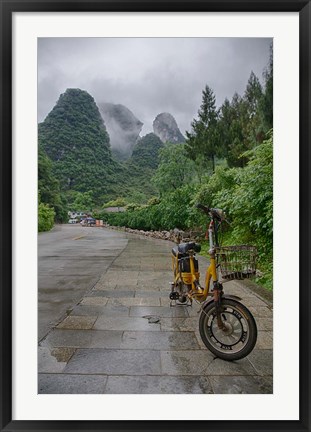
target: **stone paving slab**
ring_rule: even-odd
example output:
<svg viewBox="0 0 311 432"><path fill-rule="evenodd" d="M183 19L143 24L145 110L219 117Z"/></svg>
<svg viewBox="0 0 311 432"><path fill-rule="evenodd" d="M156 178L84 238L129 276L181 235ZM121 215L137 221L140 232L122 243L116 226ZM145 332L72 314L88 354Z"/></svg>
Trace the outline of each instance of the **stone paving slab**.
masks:
<svg viewBox="0 0 311 432"><path fill-rule="evenodd" d="M124 331L122 338L121 348L128 349L135 349L164 350L172 349L175 350L181 350L200 349L196 338L193 332L188 332L184 333L178 332L136 332Z"/></svg>
<svg viewBox="0 0 311 432"><path fill-rule="evenodd" d="M67 362L63 361L59 361L56 356L53 356L50 349L46 347L39 346L38 351L38 372L41 373L59 373L63 371L67 364Z"/></svg>
<svg viewBox="0 0 311 432"><path fill-rule="evenodd" d="M152 284L152 285L157 284L155 285L161 286L167 284L167 282L172 276L171 272L166 272L169 274L165 274L165 272L161 271L143 271L145 272L140 272L137 279L137 285L144 284L148 284L148 282Z"/></svg>
<svg viewBox="0 0 311 432"><path fill-rule="evenodd" d="M124 270L124 266L122 270L122 271L118 273L117 273L113 270L108 270L105 274L104 281L116 281L116 278L118 281L122 281L122 280L126 282L132 280L137 284L137 279L140 273L139 271L128 270Z"/></svg>
<svg viewBox="0 0 311 432"><path fill-rule="evenodd" d="M248 296L243 296L243 304L248 307L260 306L263 307L267 306L267 305L264 301L259 298L255 296L247 297Z"/></svg>
<svg viewBox="0 0 311 432"><path fill-rule="evenodd" d="M270 318L272 319L273 312L270 307L264 306L265 307L259 306L250 306L248 307L250 311L254 316L256 318Z"/></svg>
<svg viewBox="0 0 311 432"><path fill-rule="evenodd" d="M249 355L247 358L250 363L251 363L255 370L257 375L272 376L273 372L273 355L272 350L266 350L254 349Z"/></svg>
<svg viewBox="0 0 311 432"><path fill-rule="evenodd" d="M141 298L148 297L152 297L161 299L162 292L161 294L159 290L160 289L146 290L140 289L138 286L137 289L135 292L135 297Z"/></svg>
<svg viewBox="0 0 311 432"><path fill-rule="evenodd" d="M197 320L199 320L200 312L201 314L201 309L202 305L197 303L193 302L192 307L187 307L188 316L190 317L197 318ZM182 306L178 306L179 309Z"/></svg>
<svg viewBox="0 0 311 432"><path fill-rule="evenodd" d="M65 329L74 329L79 330L83 329L84 330L91 329L93 326L97 318L96 316L83 316L85 317L71 315L66 318L59 324L58 324L56 328Z"/></svg>
<svg viewBox="0 0 311 432"><path fill-rule="evenodd" d="M136 293L138 293L138 296L140 291L150 291L152 292L157 291L157 292L163 289L163 285L164 286L169 284L164 284L161 282L157 281L151 282L151 281L149 282L140 282L136 287ZM118 285L117 287L116 285L116 289L119 289Z"/></svg>
<svg viewBox="0 0 311 432"><path fill-rule="evenodd" d="M203 375L208 376L208 371L209 365L213 362L214 356L211 352L207 351L199 350L195 350L175 351L171 350L169 351L161 351L162 374L167 375Z"/></svg>
<svg viewBox="0 0 311 432"><path fill-rule="evenodd" d="M213 393L209 379L205 377L196 376L192 377L186 376L142 376L109 376L105 392L115 394L193 394L206 394Z"/></svg>
<svg viewBox="0 0 311 432"><path fill-rule="evenodd" d="M162 332L163 331L168 331L191 332L195 332L198 328L198 321L197 317L189 317L185 318L173 318L175 319L167 318L161 318L160 323Z"/></svg>
<svg viewBox="0 0 311 432"><path fill-rule="evenodd" d="M272 318L268 318L256 317L256 321L257 329L259 330L268 331L272 332L273 329L273 320ZM272 337L272 333L271 332L271 335Z"/></svg>
<svg viewBox="0 0 311 432"><path fill-rule="evenodd" d="M238 375L242 375L240 376L246 375L248 376L256 374L256 370L248 359L249 358L244 358L238 361L228 362L218 358L214 358L213 362L208 365L207 374L210 375L220 375L222 376L227 375L231 376Z"/></svg>
<svg viewBox="0 0 311 432"><path fill-rule="evenodd" d="M86 316L90 315L91 316L95 316L93 315L99 316L101 315L109 317L122 316L129 316L130 311L129 307L121 306L111 306L107 307L107 306L84 305L83 305L79 304L73 308L71 314L77 316Z"/></svg>
<svg viewBox="0 0 311 432"><path fill-rule="evenodd" d="M134 297L135 293L132 288L128 290L125 290L123 285L122 287L122 291L120 290L113 289L107 290L108 289L103 290L99 290L95 289L88 293L87 293L85 297L100 297L113 298L117 298L122 297L120 298L130 297Z"/></svg>
<svg viewBox="0 0 311 432"><path fill-rule="evenodd" d="M149 323L148 319L145 319L141 317L108 317L100 316L95 323L93 328L99 330L110 330L114 331L116 330L123 331L124 329L131 330L136 331L134 330L149 331L160 331L160 325L156 323Z"/></svg>
<svg viewBox="0 0 311 432"><path fill-rule="evenodd" d="M173 308L167 307L142 307L134 306L130 308L130 316L133 317L155 316L160 317L173 317L171 318L180 317L187 317L188 315L187 309L183 307L171 307Z"/></svg>
<svg viewBox="0 0 311 432"><path fill-rule="evenodd" d="M255 347L257 349L268 349L272 350L273 348L273 336L271 331L258 331L257 341Z"/></svg>
<svg viewBox="0 0 311 432"><path fill-rule="evenodd" d="M38 393L41 394L49 393L50 394L103 394L107 381L107 376L101 375L86 375L46 374L39 374L38 381Z"/></svg>
<svg viewBox="0 0 311 432"><path fill-rule="evenodd" d="M209 378L213 392L217 394L254 394L269 393L273 393L273 382L272 377L245 376L210 376Z"/></svg>
<svg viewBox="0 0 311 432"><path fill-rule="evenodd" d="M74 353L75 353L76 349L71 347L63 347L57 348L57 347L50 350L52 356L55 357L58 362L63 362L68 363L68 362Z"/></svg>
<svg viewBox="0 0 311 432"><path fill-rule="evenodd" d="M107 297L97 296L92 296L83 298L80 303L81 305L100 306L104 306L108 303L108 299Z"/></svg>
<svg viewBox="0 0 311 432"><path fill-rule="evenodd" d="M123 233L126 238L124 246L107 270L103 265L103 272L91 290L87 290L77 303L67 309L67 314L48 334L39 346L39 393L134 394L227 394L260 394L273 392L273 311L271 305L238 280L224 284L225 293L239 295L255 317L258 329L258 340L255 348L249 356L239 361L229 362L216 358L205 346L200 337L198 326L201 305L194 302L192 307L182 306L170 307L169 292L172 278L170 252L172 243ZM204 267L207 262L206 258L199 257L201 277L204 277ZM68 289L74 290L74 281L68 285ZM45 272L49 268L45 262ZM92 256L89 250L87 256Z"/></svg>
<svg viewBox="0 0 311 432"><path fill-rule="evenodd" d="M108 306L160 306L160 298L154 297L136 297L132 298L113 298L109 299L108 304Z"/></svg>
<svg viewBox="0 0 311 432"><path fill-rule="evenodd" d="M51 347L60 347L83 348L119 348L121 344L122 331L116 331L112 332L108 331L84 330L72 330L54 329L47 337L44 343Z"/></svg>
<svg viewBox="0 0 311 432"><path fill-rule="evenodd" d="M161 375L161 370L160 351L138 350L122 350L100 349L79 349L70 360L63 372L66 373L82 374L133 375Z"/></svg>

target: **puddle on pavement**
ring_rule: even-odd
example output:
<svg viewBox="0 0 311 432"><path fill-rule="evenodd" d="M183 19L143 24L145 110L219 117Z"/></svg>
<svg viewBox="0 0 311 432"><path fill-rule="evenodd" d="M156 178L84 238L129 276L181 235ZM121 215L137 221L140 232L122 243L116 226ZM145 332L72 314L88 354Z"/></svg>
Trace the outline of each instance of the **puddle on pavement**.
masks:
<svg viewBox="0 0 311 432"><path fill-rule="evenodd" d="M143 316L143 318L148 319L148 323L152 324L154 323L158 323L160 322L160 318L156 316Z"/></svg>
<svg viewBox="0 0 311 432"><path fill-rule="evenodd" d="M77 349L75 348L70 348L64 347L66 348L55 348L51 350L51 355L56 358L57 361L60 362L64 362L68 363L68 362Z"/></svg>

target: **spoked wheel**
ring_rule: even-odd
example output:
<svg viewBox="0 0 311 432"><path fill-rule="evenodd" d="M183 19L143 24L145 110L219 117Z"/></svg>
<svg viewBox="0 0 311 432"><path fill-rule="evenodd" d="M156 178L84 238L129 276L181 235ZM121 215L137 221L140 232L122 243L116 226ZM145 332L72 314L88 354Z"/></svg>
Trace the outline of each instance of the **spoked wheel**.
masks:
<svg viewBox="0 0 311 432"><path fill-rule="evenodd" d="M250 311L242 304L234 300L224 298L222 301L221 312L221 318L226 328L222 329L218 328L215 303L211 302L202 310L199 321L199 329L202 340L208 349L218 357L222 359L231 361L241 359L248 355L253 349L256 343L257 337L257 329L255 321Z"/></svg>

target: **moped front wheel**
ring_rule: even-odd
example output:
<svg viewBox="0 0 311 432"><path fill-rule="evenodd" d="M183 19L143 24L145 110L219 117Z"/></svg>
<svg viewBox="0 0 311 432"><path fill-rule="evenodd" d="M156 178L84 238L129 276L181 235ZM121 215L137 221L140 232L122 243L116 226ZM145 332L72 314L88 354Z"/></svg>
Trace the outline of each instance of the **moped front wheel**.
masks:
<svg viewBox="0 0 311 432"><path fill-rule="evenodd" d="M252 314L244 305L237 301L224 298L221 303L221 308L220 313L224 328L220 329L218 325L216 311L216 306L214 302L207 304L202 310L199 321L199 330L203 342L208 349L219 358L230 361L241 359L247 356L253 349L257 340L257 327Z"/></svg>

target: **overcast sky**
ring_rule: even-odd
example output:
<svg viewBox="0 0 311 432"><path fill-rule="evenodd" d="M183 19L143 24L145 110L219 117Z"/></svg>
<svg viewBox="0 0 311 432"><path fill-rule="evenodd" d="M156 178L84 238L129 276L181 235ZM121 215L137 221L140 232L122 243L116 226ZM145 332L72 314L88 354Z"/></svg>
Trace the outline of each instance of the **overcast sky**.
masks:
<svg viewBox="0 0 311 432"><path fill-rule="evenodd" d="M252 70L262 82L262 73L268 62L271 39L263 38L39 38L38 43L38 121L42 122L66 88L78 88L88 91L94 98L97 103L108 102L126 105L144 125L141 136L152 131L152 123L157 114L167 111L174 116L183 134L190 129L190 123L196 115L201 103L202 91L206 84L212 88L216 96L217 105L220 106L226 97L230 100L235 92L243 94Z"/></svg>

